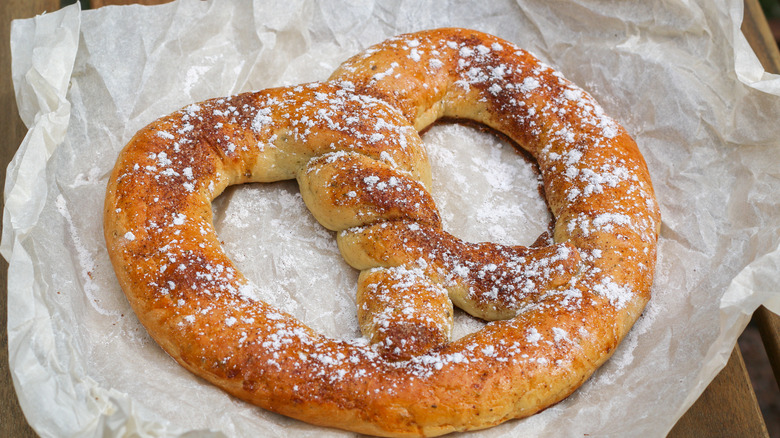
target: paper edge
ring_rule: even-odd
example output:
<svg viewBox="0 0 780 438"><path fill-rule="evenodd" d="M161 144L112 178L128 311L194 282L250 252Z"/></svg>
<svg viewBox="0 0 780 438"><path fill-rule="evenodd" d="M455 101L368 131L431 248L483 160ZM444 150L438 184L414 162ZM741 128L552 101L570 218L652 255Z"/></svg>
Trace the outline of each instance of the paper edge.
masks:
<svg viewBox="0 0 780 438"><path fill-rule="evenodd" d="M78 50L78 41L81 23L80 4L76 3L53 13L40 15L32 18L14 21L12 28L11 39L17 33L22 25L30 25L37 30L41 22L58 21L55 30L64 28L73 39L58 39L58 50L53 53L59 57L47 59L48 64L58 64L64 71L68 78L62 78L56 83L43 79L53 96L47 102L40 102L37 96L33 96L38 103L34 120L7 169L4 193L3 222L2 240L0 244L0 253L9 261L12 243L23 238L36 222L43 208L46 196L42 196L31 200L28 192L23 189L32 185L34 181L38 181L56 147L64 141L69 123L71 106L67 99L69 84ZM24 85L29 78L37 73L33 65L29 65L23 72L12 75L17 103L29 98L29 90L24 89ZM17 171L23 166L30 166L33 171L21 176ZM75 48L69 46L75 40ZM38 185L45 191L47 187ZM42 74L35 78L43 78Z"/></svg>
<svg viewBox="0 0 780 438"><path fill-rule="evenodd" d="M780 96L780 75L766 72L757 55L748 42L741 29L741 24L744 18L744 2L740 0L732 0L729 10L732 20L732 28L734 63L734 70L740 82L751 88L770 94Z"/></svg>
<svg viewBox="0 0 780 438"><path fill-rule="evenodd" d="M110 412L137 411L130 401L122 403L123 396L112 392L111 405L84 407L94 414L86 418L75 417L67 419L66 424L53 422L49 416L35 408L40 398L49 395L65 395L77 402L92 392L102 389L88 379L79 382L74 375L71 382L75 391L62 391L59 387L52 388L46 380L26 381L23 388L19 382L16 363L26 359L26 373L35 365L43 366L40 358L24 357L24 340L34 336L40 342L53 342L51 321L37 315L38 305L32 283L35 268L28 252L23 245L28 233L37 223L46 201L46 186L38 184L42 192L34 197L25 189L44 172L48 162L56 149L65 139L69 123L71 106L67 99L67 95L78 49L81 24L81 6L79 2L56 11L25 19L12 20L10 42L20 33L33 34L32 41L24 48L12 44L12 77L16 101L34 109L26 114L18 113L29 129L8 167L4 193L2 242L0 242L0 253L8 262L8 285L21 284L21 293L8 293L7 331L9 359L9 371L18 401L26 420L36 433L44 437L56 437L69 429L69 435L78 437L101 436L101 423L104 436L107 430L141 432L145 429L160 429L153 424L133 426L126 417L121 425L111 419ZM36 70L34 53L27 58L21 57L20 50L34 49L39 38L53 40L57 49L48 53L47 66L56 65L62 73L55 77L47 76ZM43 87L48 94L44 99L26 86L29 80L39 81L36 91ZM23 166L31 171L20 177L18 170ZM161 436L140 433L139 436Z"/></svg>
<svg viewBox="0 0 780 438"><path fill-rule="evenodd" d="M674 417L664 432L664 436L670 432L681 418L701 396L714 379L727 365L738 338L747 326L753 313L761 304L775 313L780 312L780 294L767 291L757 291L750 286L756 273L756 269L770 260L777 260L776 266L780 266L780 247L751 262L734 277L719 301L719 332L702 360L702 364L695 378L696 383L689 391L688 395L678 407ZM770 94L780 96L780 75L767 73L742 32L741 25L744 18L744 3L740 0L732 0L728 8L732 23L733 52L734 56L733 68L739 81L749 87ZM725 341L732 339L734 333L738 333L733 344Z"/></svg>

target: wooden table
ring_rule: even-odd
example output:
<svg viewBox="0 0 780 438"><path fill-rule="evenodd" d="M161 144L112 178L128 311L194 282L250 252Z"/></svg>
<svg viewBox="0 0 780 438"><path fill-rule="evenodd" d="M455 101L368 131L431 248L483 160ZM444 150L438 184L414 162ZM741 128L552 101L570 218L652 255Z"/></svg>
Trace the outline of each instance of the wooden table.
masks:
<svg viewBox="0 0 780 438"><path fill-rule="evenodd" d="M769 437L738 346L735 346L728 364L709 386L699 399L681 419L668 436L677 438L698 437ZM17 18L28 18L46 11L53 11L59 8L61 0L3 0L0 10L0 100L0 108L4 109L0 121L0 179L4 182L7 165L27 132L18 116L11 79L11 64L9 43L10 21ZM28 425L18 404L10 376L8 363L7 316L7 263L0 259L0 326L0 412L0 437L35 437L34 432ZM780 54L774 44L765 18L757 0L745 0L746 7L743 31L768 71L780 73ZM762 308L757 313L768 352L778 376L778 338L779 318ZM148 3L160 3L168 0L92 0L93 7L109 4Z"/></svg>

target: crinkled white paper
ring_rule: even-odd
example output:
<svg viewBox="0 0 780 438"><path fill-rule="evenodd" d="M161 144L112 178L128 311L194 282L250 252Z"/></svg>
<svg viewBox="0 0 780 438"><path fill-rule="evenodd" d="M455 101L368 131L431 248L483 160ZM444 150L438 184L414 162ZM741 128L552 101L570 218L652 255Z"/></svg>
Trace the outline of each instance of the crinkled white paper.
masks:
<svg viewBox="0 0 780 438"><path fill-rule="evenodd" d="M1 253L9 262L8 328L11 370L23 410L32 426L44 437L75 436L351 436L345 432L314 427L245 404L189 374L155 345L134 317L116 281L103 241L101 213L107 177L122 146L142 126L191 102L256 89L323 79L343 60L362 49L398 33L444 26L466 26L498 35L532 51L589 91L634 135L649 165L663 216L654 298L614 357L571 397L538 415L474 434L478 436L664 436L723 366L750 314L761 304L780 311L780 204L774 198L780 191L780 79L763 71L739 32L743 1L597 2L593 1L455 2L436 1L320 2L296 0L243 2L186 0L155 7L110 7L84 12L77 6L12 24L13 77L21 115L30 130L7 172ZM354 310L355 273L341 260L331 234L310 218L292 182L232 188L214 203L216 225L228 254L273 303L331 336L359 337ZM494 136L460 125L436 126L424 135L434 169L435 194L449 230L466 239L530 244L550 221L532 165ZM459 334L478 328L480 323L460 314Z"/></svg>

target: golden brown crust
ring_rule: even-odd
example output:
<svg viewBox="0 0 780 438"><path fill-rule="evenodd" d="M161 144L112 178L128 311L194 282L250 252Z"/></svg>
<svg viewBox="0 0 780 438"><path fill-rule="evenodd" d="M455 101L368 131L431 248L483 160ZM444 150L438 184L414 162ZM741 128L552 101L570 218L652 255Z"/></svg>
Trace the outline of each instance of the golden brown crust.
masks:
<svg viewBox="0 0 780 438"><path fill-rule="evenodd" d="M139 319L162 348L187 369L236 396L270 410L317 424L385 436L428 436L487 427L538 412L570 394L610 356L649 300L660 218L647 168L634 141L590 96L526 52L494 36L463 29L439 29L394 37L346 61L327 82L272 89L194 104L145 127L123 149L109 182L104 213L105 238L117 277ZM336 231L344 258L362 271L359 294L366 300L360 322L375 345L329 339L256 298L253 288L222 251L212 223L211 201L231 184L298 178L305 203L322 224ZM529 248L463 243L444 232L430 194L430 169L417 131L441 117L465 118L488 125L516 141L538 161L548 202L556 220L552 245ZM449 299L473 314L497 321L457 341L447 342L452 311ZM383 290L403 302L403 310L374 295ZM388 347L411 335L407 350Z"/></svg>
<svg viewBox="0 0 780 438"><path fill-rule="evenodd" d="M357 310L361 330L370 337L369 341L376 345L377 351L390 361L407 360L424 353L449 341L453 324L453 304L449 297L446 289L420 270L410 270L400 266L393 268L379 268L364 270L361 274L358 281Z"/></svg>

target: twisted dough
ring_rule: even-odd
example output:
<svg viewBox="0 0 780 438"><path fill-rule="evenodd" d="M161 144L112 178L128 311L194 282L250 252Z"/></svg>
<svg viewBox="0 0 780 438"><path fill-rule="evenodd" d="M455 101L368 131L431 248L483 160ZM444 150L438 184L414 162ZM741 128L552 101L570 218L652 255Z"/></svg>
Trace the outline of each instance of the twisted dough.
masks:
<svg viewBox="0 0 780 438"><path fill-rule="evenodd" d="M433 435L487 427L535 413L565 398L611 355L649 299L660 218L646 166L632 138L586 93L524 51L496 37L464 29L442 29L399 36L371 48L344 63L327 82L272 89L201 102L157 120L138 132L121 153L109 183L105 207L105 237L117 277L138 317L158 344L184 367L238 397L275 412L318 424L378 435L395 436ZM211 201L229 185L297 178L307 206L323 225L335 231L344 258L361 271L358 294L361 326L373 343L329 339L254 297L252 287L222 251L212 224ZM430 173L424 149L416 132L441 117L467 118L485 124L509 136L537 159L548 203L556 220L552 245L527 248L461 242L444 232L430 193ZM450 300L473 314L496 321L458 341L448 342L452 310Z"/></svg>

